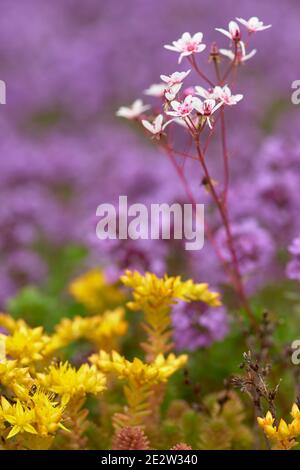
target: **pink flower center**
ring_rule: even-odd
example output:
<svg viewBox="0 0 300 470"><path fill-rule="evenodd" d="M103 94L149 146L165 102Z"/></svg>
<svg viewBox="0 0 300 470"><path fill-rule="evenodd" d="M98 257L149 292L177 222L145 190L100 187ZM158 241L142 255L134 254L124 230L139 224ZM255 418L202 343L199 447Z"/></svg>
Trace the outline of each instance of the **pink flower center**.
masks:
<svg viewBox="0 0 300 470"><path fill-rule="evenodd" d="M196 51L198 44L196 42L192 41L190 41L190 42L186 44L185 48L187 52L192 52Z"/></svg>

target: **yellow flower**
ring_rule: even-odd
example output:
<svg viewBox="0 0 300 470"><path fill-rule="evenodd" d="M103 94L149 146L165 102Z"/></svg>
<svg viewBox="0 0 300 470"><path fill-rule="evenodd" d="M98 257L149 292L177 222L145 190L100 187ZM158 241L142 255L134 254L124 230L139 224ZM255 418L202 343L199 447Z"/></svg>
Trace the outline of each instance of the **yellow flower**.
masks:
<svg viewBox="0 0 300 470"><path fill-rule="evenodd" d="M90 311L97 314L108 308L113 308L121 304L125 301L125 296L116 286L107 282L103 273L98 269L93 269L74 280L69 286L69 290L74 299L82 304Z"/></svg>
<svg viewBox="0 0 300 470"><path fill-rule="evenodd" d="M10 336L1 335L1 337L5 342L6 355L16 360L20 365L25 366L32 364L34 362L42 360L45 355L45 348L51 339L46 335L44 333L42 327L33 328L33 329L24 323L19 323Z"/></svg>
<svg viewBox="0 0 300 470"><path fill-rule="evenodd" d="M63 319L56 327L56 332L51 339L51 341L47 348L47 351L58 349L67 345L73 341L76 341L80 339L85 339L93 343L98 347L112 349L108 347L115 344L117 338L124 335L127 331L128 325L124 318L125 314L124 309L118 308L112 311L106 311L103 315L99 315L85 318L77 316L72 319Z"/></svg>
<svg viewBox="0 0 300 470"><path fill-rule="evenodd" d="M209 291L207 283L195 284L192 280L182 281L180 276L174 277L169 277L165 274L164 278L159 278L151 273L146 273L144 276L137 272L126 271L125 275L121 277L122 282L127 286L133 288L133 293L134 301L127 304L133 310L142 310L146 313L151 312L157 309L162 310L168 309L179 299L189 302L194 301L201 301L213 306L220 306L219 293Z"/></svg>
<svg viewBox="0 0 300 470"><path fill-rule="evenodd" d="M126 271L124 276L121 277L122 282L127 286L133 288L133 300L127 304L130 309L137 311L142 310L145 315L146 325L143 326L147 333L148 339L147 343L142 343L142 347L146 351L148 362L151 362L159 353L166 354L171 350L173 345L171 341L172 333L170 312L172 305L177 303L178 299L186 302L197 301L201 301L216 307L220 305L219 294L215 292L210 291L207 284L195 284L192 280L182 281L180 276L159 278L150 272L143 275L137 272Z"/></svg>
<svg viewBox="0 0 300 470"><path fill-rule="evenodd" d="M120 378L129 379L139 384L155 384L167 381L168 378L175 372L186 364L188 356L184 355L177 357L173 354L171 354L165 358L163 355L158 355L152 364L144 364L140 359L136 358L131 362L126 359L114 350L111 354L109 354L101 350L99 354L91 356L90 361L104 372L113 372Z"/></svg>
<svg viewBox="0 0 300 470"><path fill-rule="evenodd" d="M65 407L57 401L55 401L55 394L47 393L40 389L37 389L35 393L30 397L30 402L32 406L34 411L36 424L36 428L40 436L45 437L49 435L53 435L60 428L66 430L62 423L63 418L63 414Z"/></svg>
<svg viewBox="0 0 300 470"><path fill-rule="evenodd" d="M19 400L14 404L10 404L2 395L1 399L1 403L0 414L2 415L2 419L10 425L11 429L7 436L7 440L19 433L27 432L31 434L37 434L36 430L33 426L34 420L35 418L33 410L30 409L23 406Z"/></svg>
<svg viewBox="0 0 300 470"><path fill-rule="evenodd" d="M51 392L57 393L63 397L64 404L73 397L79 398L88 393L94 394L96 395L102 392L106 387L106 377L100 372L98 372L96 366L89 366L88 364L84 364L77 370L67 362L66 363L62 363L57 366L51 365L48 369L47 374L43 373L38 373L37 376L41 385Z"/></svg>
<svg viewBox="0 0 300 470"><path fill-rule="evenodd" d="M278 426L274 425L274 419L270 411L268 411L265 418L258 417L257 420L260 427L264 430L265 434L268 438L273 444L273 449L288 450L295 446L297 444L296 439L300 437L300 412L298 406L294 403L292 408L291 413L293 420L289 425L282 418L280 421Z"/></svg>
<svg viewBox="0 0 300 470"><path fill-rule="evenodd" d="M17 320L13 319L9 314L4 313L0 313L0 326L4 328L10 332L11 333L21 325L25 324L26 323L22 320L21 319Z"/></svg>
<svg viewBox="0 0 300 470"><path fill-rule="evenodd" d="M28 370L28 368L20 367L17 366L17 361L13 360L4 360L0 365L0 384L5 387L11 390L15 396L19 398L23 398L27 394L27 390L33 382Z"/></svg>

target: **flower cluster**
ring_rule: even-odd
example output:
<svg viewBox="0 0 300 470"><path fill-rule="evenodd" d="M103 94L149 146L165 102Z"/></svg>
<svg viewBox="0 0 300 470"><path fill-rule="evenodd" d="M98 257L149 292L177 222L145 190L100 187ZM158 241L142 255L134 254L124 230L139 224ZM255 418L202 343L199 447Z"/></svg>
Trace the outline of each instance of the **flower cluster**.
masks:
<svg viewBox="0 0 300 470"><path fill-rule="evenodd" d="M171 307L180 300L188 303L197 301L201 301L206 304L215 307L220 306L219 293L210 291L206 283L195 284L192 280L182 281L180 277L169 277L159 278L151 273L146 273L144 276L137 272L127 271L121 279L126 286L133 289L133 301L129 302L128 306L131 310L138 311L143 311L145 316L145 323L144 328L148 337L147 343L143 343L143 347L151 359L161 352L168 352L172 347L172 343L170 343L171 331Z"/></svg>
<svg viewBox="0 0 300 470"><path fill-rule="evenodd" d="M297 440L300 436L300 412L298 406L295 404L293 404L292 409L290 413L293 419L291 423L287 424L285 420L281 419L278 426L274 424L275 419L269 410L264 418L258 417L258 423L265 433L266 437L273 443L273 449L280 450L288 450L292 448L297 444Z"/></svg>

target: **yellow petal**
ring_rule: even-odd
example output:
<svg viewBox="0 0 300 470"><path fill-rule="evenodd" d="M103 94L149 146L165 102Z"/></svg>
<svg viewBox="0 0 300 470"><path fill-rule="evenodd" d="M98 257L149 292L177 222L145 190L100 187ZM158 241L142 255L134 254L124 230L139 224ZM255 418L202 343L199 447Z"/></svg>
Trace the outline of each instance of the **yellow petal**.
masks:
<svg viewBox="0 0 300 470"><path fill-rule="evenodd" d="M24 425L24 430L29 433L33 434L37 434L37 432L32 425L28 424L26 425Z"/></svg>
<svg viewBox="0 0 300 470"><path fill-rule="evenodd" d="M11 438L20 432L20 427L18 426L13 426L13 427L7 437L7 439L10 439Z"/></svg>

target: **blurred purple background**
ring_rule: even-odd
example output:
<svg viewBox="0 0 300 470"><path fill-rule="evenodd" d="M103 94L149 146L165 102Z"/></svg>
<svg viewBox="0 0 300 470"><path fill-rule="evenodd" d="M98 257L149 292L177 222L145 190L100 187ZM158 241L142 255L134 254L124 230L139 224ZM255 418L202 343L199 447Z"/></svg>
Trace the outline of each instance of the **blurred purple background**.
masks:
<svg viewBox="0 0 300 470"><path fill-rule="evenodd" d="M1 106L0 221L0 299L2 303L21 286L46 279L48 267L45 254L50 246L52 251L69 242L82 243L90 248L89 264L105 263L113 277L124 267L134 265L160 272L164 271L172 252L178 257L178 247L164 242L101 244L96 240L94 215L99 203L114 201L119 194L127 194L132 201L165 202L182 199L184 195L175 173L167 160L128 123L115 117L115 111L122 104L130 104L152 83L159 82L159 74L188 69L184 62L178 67L176 54L166 51L162 45L177 39L185 31L204 31L204 42L209 45L215 39L221 47L228 47L225 39L213 28L226 27L229 20L238 17L258 16L267 24L272 23L272 29L256 35L252 43L259 53L240 71L238 91L245 95L242 105L234 112L229 125L231 164L234 177L230 195L233 219L238 225L251 217L258 228L260 236L254 230L238 245L247 247L241 257L251 257L251 272L274 272L274 257L261 254L262 240L272 240L278 249L285 246L300 232L298 227L300 174L299 107L290 104L291 82L300 78L298 62L300 45L300 5L298 0L237 1L231 0L83 0L0 0L0 78L7 83L7 105ZM198 280L205 279L216 284L223 279L215 257L208 245L201 253L181 260L182 271L190 273ZM217 175L219 160L213 156L211 164ZM199 202L207 200L207 194L199 192ZM266 283L269 277L265 273L260 282ZM199 174L194 183L199 184Z"/></svg>

